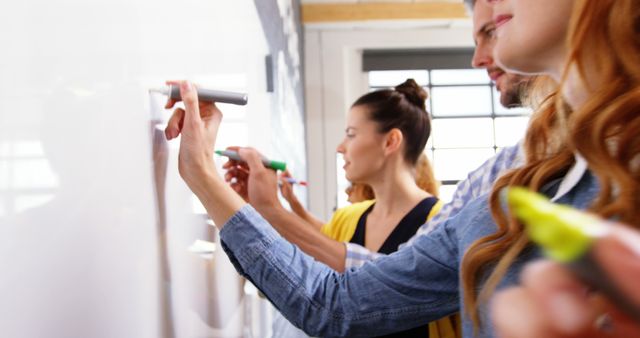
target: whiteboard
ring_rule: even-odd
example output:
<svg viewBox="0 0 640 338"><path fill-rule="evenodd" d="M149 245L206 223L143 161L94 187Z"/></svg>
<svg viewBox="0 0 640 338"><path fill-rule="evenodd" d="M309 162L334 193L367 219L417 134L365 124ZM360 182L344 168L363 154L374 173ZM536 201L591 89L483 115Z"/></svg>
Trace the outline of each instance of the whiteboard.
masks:
<svg viewBox="0 0 640 338"><path fill-rule="evenodd" d="M186 78L213 89L249 92L250 104L245 108L227 107L221 144L257 144L268 140L269 115L263 108L269 99L264 83L264 56L269 53L253 0L189 0L181 2L162 0L23 0L6 3L0 13L0 250L0 337L239 337L243 328L242 283L220 250L211 259L192 254L186 249L196 239L215 240L215 231L198 212L192 196L177 174L177 142L166 143L160 129L169 112L162 110L163 97L149 96L147 89L164 84L164 80Z"/></svg>

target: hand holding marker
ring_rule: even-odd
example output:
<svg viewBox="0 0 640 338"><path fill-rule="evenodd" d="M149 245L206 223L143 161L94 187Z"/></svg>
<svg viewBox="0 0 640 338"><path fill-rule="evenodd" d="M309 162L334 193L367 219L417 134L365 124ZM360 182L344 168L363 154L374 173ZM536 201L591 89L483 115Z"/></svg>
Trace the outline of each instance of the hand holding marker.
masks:
<svg viewBox="0 0 640 338"><path fill-rule="evenodd" d="M640 322L640 308L634 305L615 287L594 258L591 250L596 241L601 237L607 234L608 230L601 219L568 206L554 204L550 202L543 196L523 188L514 187L508 189L504 196L512 213L525 224L527 232L532 241L540 246L548 257L563 264L579 278L584 282L596 288L606 296L620 309L636 322Z"/></svg>
<svg viewBox="0 0 640 338"><path fill-rule="evenodd" d="M264 157L263 156L262 161L265 167L270 168L275 170L286 171L286 163L281 161L274 161ZM225 156L232 160L240 162L244 162L236 151L228 150L216 150L215 153L221 156ZM286 181L291 184L298 184L302 186L306 186L309 184L305 181L300 181L295 179L291 177L280 177L281 179Z"/></svg>
<svg viewBox="0 0 640 338"><path fill-rule="evenodd" d="M286 163L279 161L273 161L266 158L262 156L262 162L265 167L273 169L282 171L286 170ZM239 155L236 151L226 150L216 150L215 153L221 156L225 156L232 160L240 162L245 162Z"/></svg>
<svg viewBox="0 0 640 338"><path fill-rule="evenodd" d="M239 105L246 105L248 101L248 95L244 93L239 93L215 90L200 88L196 88L199 100L202 101L224 103ZM162 88L154 88L149 90L150 92L154 92L166 95L171 99L178 101L181 99L179 86L170 85Z"/></svg>
<svg viewBox="0 0 640 338"><path fill-rule="evenodd" d="M298 184L302 186L308 186L308 183L305 181L300 181L295 179L291 177L281 177L281 179L286 181L291 184Z"/></svg>
<svg viewBox="0 0 640 338"><path fill-rule="evenodd" d="M244 93L240 93L221 91L201 88L197 88L198 99L202 101L226 103L241 105L246 105L248 101L248 96ZM150 92L154 92L166 95L173 100L181 100L180 89L178 86L170 85L166 87L150 89ZM276 170L286 171L286 162L272 161L263 157L263 162L266 167ZM230 158L230 159L242 162L242 160L236 151L224 150L216 150L216 154ZM291 184L298 184L303 186L307 186L307 181L299 181L293 178L287 177L284 180Z"/></svg>

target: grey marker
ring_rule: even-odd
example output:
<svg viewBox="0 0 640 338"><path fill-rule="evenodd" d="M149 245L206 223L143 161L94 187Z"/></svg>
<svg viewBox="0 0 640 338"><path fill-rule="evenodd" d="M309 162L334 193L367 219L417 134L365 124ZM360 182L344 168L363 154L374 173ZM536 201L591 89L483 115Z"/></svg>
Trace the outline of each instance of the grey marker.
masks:
<svg viewBox="0 0 640 338"><path fill-rule="evenodd" d="M248 101L248 95L245 93L240 93L223 91L201 88L197 88L198 99L202 101L225 103L240 105L246 105ZM173 99L179 100L181 99L179 86L168 85L167 87L150 89L150 92L157 92L168 96Z"/></svg>

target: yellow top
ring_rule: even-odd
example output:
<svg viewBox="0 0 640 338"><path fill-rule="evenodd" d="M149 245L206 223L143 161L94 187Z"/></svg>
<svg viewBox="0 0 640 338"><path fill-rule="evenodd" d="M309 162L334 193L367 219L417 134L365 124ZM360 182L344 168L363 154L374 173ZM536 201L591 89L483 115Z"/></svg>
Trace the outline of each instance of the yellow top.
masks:
<svg viewBox="0 0 640 338"><path fill-rule="evenodd" d="M369 200L353 204L339 209L335 211L330 221L321 228L322 233L329 237L338 241L347 242L351 240L356 230L358 222L363 213L372 205L375 203L375 200ZM428 215L426 221L430 220L433 216L439 212L443 205L442 201L438 199L438 202L433 206Z"/></svg>
<svg viewBox="0 0 640 338"><path fill-rule="evenodd" d="M358 222L363 213L376 201L374 199L352 204L335 211L330 221L321 228L321 231L327 236L333 239L343 242L347 242L351 240L356 230ZM461 322L459 314L457 313L429 323L429 338L461 338ZM438 199L438 202L433 206L428 215L426 221L430 220L433 216L439 212L443 205L442 201Z"/></svg>

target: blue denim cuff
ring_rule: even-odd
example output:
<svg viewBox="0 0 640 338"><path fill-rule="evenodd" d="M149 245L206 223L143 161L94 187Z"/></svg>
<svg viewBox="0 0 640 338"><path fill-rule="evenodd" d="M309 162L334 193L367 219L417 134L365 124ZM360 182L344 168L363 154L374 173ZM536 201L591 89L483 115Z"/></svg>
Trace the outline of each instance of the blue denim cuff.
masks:
<svg viewBox="0 0 640 338"><path fill-rule="evenodd" d="M227 221L220 232L220 236L221 240L224 244L225 250L232 260L238 262L240 266L234 265L244 271L256 258L264 254L277 238L280 237L276 230L250 205L248 204L243 207Z"/></svg>

